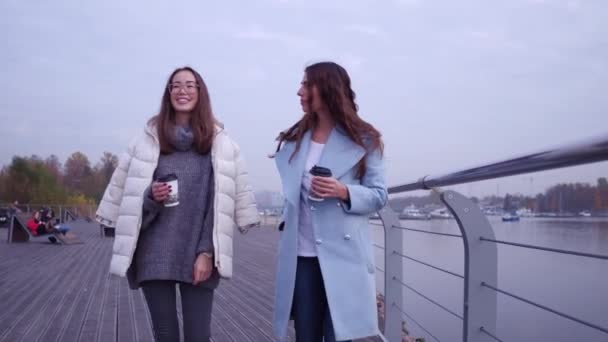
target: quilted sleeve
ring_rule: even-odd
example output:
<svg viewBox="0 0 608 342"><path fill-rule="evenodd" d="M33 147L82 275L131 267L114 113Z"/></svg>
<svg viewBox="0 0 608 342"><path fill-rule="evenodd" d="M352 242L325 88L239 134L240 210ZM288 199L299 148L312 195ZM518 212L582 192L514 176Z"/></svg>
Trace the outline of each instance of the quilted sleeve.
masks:
<svg viewBox="0 0 608 342"><path fill-rule="evenodd" d="M101 224L111 227L115 227L116 221L118 216L118 212L123 196L124 186L127 176L129 167L134 154L135 146L135 140L134 138L124 153L120 156L118 165L113 174L96 212L96 220Z"/></svg>
<svg viewBox="0 0 608 342"><path fill-rule="evenodd" d="M236 167L236 177L235 181L236 187L235 214L235 221L241 233L245 233L251 227L259 225L261 221L257 208L253 190L250 184L245 162L241 155L239 146L233 142L234 148L234 156Z"/></svg>

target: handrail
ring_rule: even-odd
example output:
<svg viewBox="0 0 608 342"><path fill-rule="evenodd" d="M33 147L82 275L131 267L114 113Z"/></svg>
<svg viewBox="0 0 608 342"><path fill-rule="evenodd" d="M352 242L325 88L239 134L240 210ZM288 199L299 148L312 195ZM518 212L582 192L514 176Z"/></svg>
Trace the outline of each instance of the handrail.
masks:
<svg viewBox="0 0 608 342"><path fill-rule="evenodd" d="M517 157L481 166L437 176L426 176L417 181L401 185L391 187L387 190L391 194L417 190L429 190L438 187L461 184L516 175L559 168L586 164L608 160L608 136L602 136L574 144Z"/></svg>
<svg viewBox="0 0 608 342"><path fill-rule="evenodd" d="M433 339L438 340L429 330L422 326L412 317L404 312L400 306L403 302L400 292L395 290L394 284L404 287L443 309L447 308L406 284L406 279L398 274L403 272L403 264L406 259L428 267L463 279L464 285L463 314L459 315L455 311L445 310L455 316L463 319L463 341L468 342L487 341L488 337L496 341L503 341L496 335L497 293L506 295L601 332L608 333L608 328L591 323L497 288L497 244L603 260L608 260L608 255L603 255L527 244L496 239L490 223L477 205L466 197L454 191L440 191L439 187L448 186L535 172L599 162L608 160L608 134L577 143L543 151L437 176L426 176L414 182L390 187L387 191L392 194L418 190L437 190L442 201L454 216L459 227L461 235L400 226L398 216L389 208L379 212L385 234L384 241L386 246L374 245L378 249L384 251L385 269L375 268L383 274L386 294L385 301L398 309L397 313L387 309L386 314L386 324L394 328L398 326L396 320L401 320L403 315L419 326ZM464 246L464 275L441 268L408 255L401 242L405 232L409 232L451 237L462 239ZM399 337L392 331L385 331L385 335L392 334L390 341L398 341ZM381 226L376 223L370 222L370 226Z"/></svg>
<svg viewBox="0 0 608 342"><path fill-rule="evenodd" d="M602 332L608 334L608 327L603 327L583 320L549 307L532 301L504 290L498 288L485 282L481 282L481 286L486 287L493 290L497 292L533 306L543 310L554 314L578 323Z"/></svg>
<svg viewBox="0 0 608 342"><path fill-rule="evenodd" d="M492 242L494 243L532 249L545 251L563 254L579 256L597 259L608 260L608 255L595 254L568 250L553 248L532 245L512 242L481 237L480 241Z"/></svg>

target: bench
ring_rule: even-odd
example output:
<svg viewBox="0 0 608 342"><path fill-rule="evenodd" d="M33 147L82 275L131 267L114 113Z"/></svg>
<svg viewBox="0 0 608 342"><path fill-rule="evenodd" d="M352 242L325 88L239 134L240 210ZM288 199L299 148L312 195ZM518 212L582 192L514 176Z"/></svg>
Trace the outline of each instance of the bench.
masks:
<svg viewBox="0 0 608 342"><path fill-rule="evenodd" d="M112 225L116 224L98 215L97 214L95 218L98 223L99 223L100 227L100 233L101 237L114 237L116 229Z"/></svg>
<svg viewBox="0 0 608 342"><path fill-rule="evenodd" d="M9 225L8 240L9 243L16 242L46 242L50 236L54 236L59 244L71 245L72 244L79 244L83 243L74 233L70 232L65 234L55 233L38 236L33 235L27 227L27 222L32 215L29 213L17 213L12 217L10 227Z"/></svg>
<svg viewBox="0 0 608 342"><path fill-rule="evenodd" d="M114 237L115 235L115 227L110 227L103 224L100 224L100 235L103 237Z"/></svg>

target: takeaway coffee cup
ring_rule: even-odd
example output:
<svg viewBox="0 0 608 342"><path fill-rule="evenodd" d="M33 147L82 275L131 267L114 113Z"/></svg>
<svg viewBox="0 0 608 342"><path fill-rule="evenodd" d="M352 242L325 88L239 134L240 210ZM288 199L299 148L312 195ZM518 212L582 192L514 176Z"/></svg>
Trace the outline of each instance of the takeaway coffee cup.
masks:
<svg viewBox="0 0 608 342"><path fill-rule="evenodd" d="M164 205L166 207L171 207L179 205L178 186L178 176L173 173L166 175L161 177L156 180L160 183L165 183L172 188L170 194L169 192L169 197L165 200Z"/></svg>
<svg viewBox="0 0 608 342"><path fill-rule="evenodd" d="M316 165L312 167L310 171L309 171L312 176L327 177L331 177L332 173L330 169ZM318 202L323 201L323 198L317 197L313 194L311 189L311 191L308 196L309 199L313 201L317 201Z"/></svg>

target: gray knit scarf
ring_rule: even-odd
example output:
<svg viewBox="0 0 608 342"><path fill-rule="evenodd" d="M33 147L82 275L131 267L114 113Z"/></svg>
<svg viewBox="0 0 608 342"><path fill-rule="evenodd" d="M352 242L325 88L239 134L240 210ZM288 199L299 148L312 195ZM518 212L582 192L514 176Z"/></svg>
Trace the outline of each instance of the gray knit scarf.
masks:
<svg viewBox="0 0 608 342"><path fill-rule="evenodd" d="M176 125L174 129L174 133L171 139L171 144L179 151L187 151L191 149L194 139L193 132L190 126L184 126Z"/></svg>

